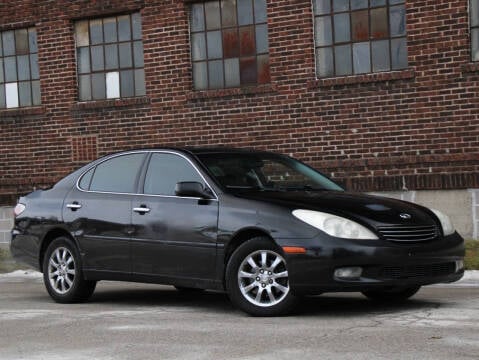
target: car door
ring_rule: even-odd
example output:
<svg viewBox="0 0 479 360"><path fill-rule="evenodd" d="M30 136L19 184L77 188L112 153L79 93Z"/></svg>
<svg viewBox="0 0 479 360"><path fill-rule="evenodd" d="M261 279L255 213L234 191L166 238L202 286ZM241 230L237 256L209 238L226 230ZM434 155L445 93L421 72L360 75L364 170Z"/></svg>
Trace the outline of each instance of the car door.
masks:
<svg viewBox="0 0 479 360"><path fill-rule="evenodd" d="M67 196L64 202L63 218L78 241L85 271L98 271L116 273L130 273L130 252L129 243L131 232L131 218L132 198L137 189L140 170L147 154L147 152L127 154L110 158L91 169L83 175L78 183Z"/></svg>
<svg viewBox="0 0 479 360"><path fill-rule="evenodd" d="M207 186L205 179L187 158L181 154L169 152L153 152L147 166L144 178L143 195L134 197L133 205L132 224L134 228L131 241L132 269L133 274L153 275L165 278L183 278L203 280L214 279L215 275L216 243L218 215L218 202L215 198L210 200L188 197L180 197L175 195L175 187L178 182L185 181L195 181Z"/></svg>

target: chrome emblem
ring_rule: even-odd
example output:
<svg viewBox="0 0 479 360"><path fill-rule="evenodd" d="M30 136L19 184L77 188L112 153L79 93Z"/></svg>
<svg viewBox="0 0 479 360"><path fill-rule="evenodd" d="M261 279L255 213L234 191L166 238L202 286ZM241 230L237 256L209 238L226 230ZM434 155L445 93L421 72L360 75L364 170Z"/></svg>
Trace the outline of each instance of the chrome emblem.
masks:
<svg viewBox="0 0 479 360"><path fill-rule="evenodd" d="M400 218L406 220L406 219L410 219L413 217L410 214L406 213L402 213L398 216L400 216Z"/></svg>

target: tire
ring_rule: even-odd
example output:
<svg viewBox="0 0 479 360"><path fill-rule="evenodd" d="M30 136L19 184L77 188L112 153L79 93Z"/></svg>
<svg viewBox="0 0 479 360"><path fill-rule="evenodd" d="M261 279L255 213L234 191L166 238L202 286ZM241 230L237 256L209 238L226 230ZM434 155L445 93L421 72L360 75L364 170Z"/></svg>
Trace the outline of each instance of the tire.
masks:
<svg viewBox="0 0 479 360"><path fill-rule="evenodd" d="M421 286L412 286L414 287L398 288L394 288L377 290L363 291L362 294L368 298L375 301L386 302L401 302L405 301L416 294L419 290Z"/></svg>
<svg viewBox="0 0 479 360"><path fill-rule="evenodd" d="M93 293L96 285L96 281L88 281L83 278L81 262L78 250L72 240L66 237L57 237L48 247L44 257L42 266L44 283L49 294L55 302L64 303L73 303L86 301Z"/></svg>
<svg viewBox="0 0 479 360"><path fill-rule="evenodd" d="M281 250L269 239L265 237L256 237L245 242L234 251L228 263L226 271L226 287L230 300L236 307L253 316L275 316L287 314L293 309L297 299L290 291L287 266Z"/></svg>

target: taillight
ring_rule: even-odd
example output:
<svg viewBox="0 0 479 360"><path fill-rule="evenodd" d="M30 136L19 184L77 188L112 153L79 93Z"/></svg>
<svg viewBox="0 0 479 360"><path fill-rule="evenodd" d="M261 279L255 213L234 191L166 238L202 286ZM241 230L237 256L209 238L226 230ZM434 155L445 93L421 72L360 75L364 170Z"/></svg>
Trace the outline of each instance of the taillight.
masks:
<svg viewBox="0 0 479 360"><path fill-rule="evenodd" d="M23 213L26 208L27 207L23 204L19 203L15 206L14 211L14 216L16 217Z"/></svg>

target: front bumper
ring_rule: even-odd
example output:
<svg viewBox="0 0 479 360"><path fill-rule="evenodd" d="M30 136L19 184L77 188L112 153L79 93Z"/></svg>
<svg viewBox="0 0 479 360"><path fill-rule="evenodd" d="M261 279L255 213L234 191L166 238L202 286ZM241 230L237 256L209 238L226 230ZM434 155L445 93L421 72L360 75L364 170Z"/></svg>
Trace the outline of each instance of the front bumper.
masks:
<svg viewBox="0 0 479 360"><path fill-rule="evenodd" d="M313 294L325 292L346 291L361 291L389 287L398 287L419 286L437 283L444 283L457 281L464 275L464 269L458 268L457 263L464 260L464 241L459 234L455 233L449 236L422 243L398 243L381 240L351 240L320 236L313 239L296 241L286 240L279 241L281 246L301 246L307 249L305 254L285 255L288 264L289 280L292 291L299 294ZM344 267L362 267L362 274L359 278L346 280L335 277L335 270Z"/></svg>

